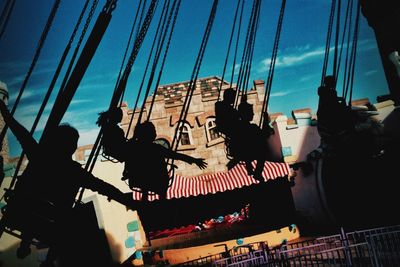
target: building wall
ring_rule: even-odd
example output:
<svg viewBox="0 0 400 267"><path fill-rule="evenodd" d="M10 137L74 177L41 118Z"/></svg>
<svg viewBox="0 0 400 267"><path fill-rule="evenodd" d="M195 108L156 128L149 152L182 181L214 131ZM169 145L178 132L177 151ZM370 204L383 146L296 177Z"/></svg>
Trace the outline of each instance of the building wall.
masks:
<svg viewBox="0 0 400 267"><path fill-rule="evenodd" d="M93 201L98 222L99 228L104 230L110 247L111 254L115 262L122 263L139 249L142 248L146 241L145 233L140 221L139 217L136 211L130 210L116 201L108 201L107 197L98 194L90 190L85 190L83 198L83 202ZM95 166L92 173L97 177L108 183L113 185L123 192L131 192L128 186L120 179L123 168L123 163L113 163L109 161L98 161Z"/></svg>
<svg viewBox="0 0 400 267"><path fill-rule="evenodd" d="M288 124L288 116L282 115L276 119L275 124L275 129L279 136L281 147L282 156L283 156L286 162L293 163L291 162L305 161L308 154L313 150L317 148L320 144L320 137L316 125L308 124L303 124L299 123L293 124ZM311 113L310 116L311 121Z"/></svg>
<svg viewBox="0 0 400 267"><path fill-rule="evenodd" d="M9 152L8 141L7 136L6 136L3 141L3 144L0 153L1 156L3 157L4 163L8 163L9 161ZM8 101L8 92L7 85L4 83L0 81L0 96L1 100L0 101L4 101L7 105ZM0 132L2 131L5 125L4 120L1 114L0 115Z"/></svg>

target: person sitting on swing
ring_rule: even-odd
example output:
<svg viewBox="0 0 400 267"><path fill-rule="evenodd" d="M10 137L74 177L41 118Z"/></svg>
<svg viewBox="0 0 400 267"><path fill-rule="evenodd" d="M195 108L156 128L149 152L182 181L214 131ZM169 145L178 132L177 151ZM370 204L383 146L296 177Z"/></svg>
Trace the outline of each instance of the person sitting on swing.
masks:
<svg viewBox="0 0 400 267"><path fill-rule="evenodd" d="M268 158L268 154L269 149L267 145L267 140L270 134L268 131L268 135L263 131L262 131L257 124L251 122L254 116L253 105L248 103L246 95L241 97L241 102L238 107L238 114L239 114L242 139L246 143L241 145L239 156L241 160L245 161L246 168L249 175L253 175L253 178L261 182L265 181L262 175L262 170L263 172L265 162ZM256 168L253 170L252 161L257 160Z"/></svg>
<svg viewBox="0 0 400 267"><path fill-rule="evenodd" d="M324 149L329 149L337 145L340 145L340 141L350 133L354 127L354 116L342 97L337 97L336 84L336 80L334 76L329 75L324 78L324 84L318 88L319 101L317 114L318 120L318 131L321 136L321 142Z"/></svg>
<svg viewBox="0 0 400 267"><path fill-rule="evenodd" d="M236 92L233 88L229 88L224 91L223 100L215 103L216 124L218 128L218 131L224 134L229 137L233 136L236 132L235 130L238 124L239 119L238 112L233 106L235 100Z"/></svg>
<svg viewBox="0 0 400 267"><path fill-rule="evenodd" d="M80 164L71 158L76 150L79 134L76 129L66 124L59 125L53 129L38 143L32 136L9 112L4 102L0 100L0 110L5 122L20 143L29 161L28 166L18 180L8 203L7 214L13 214L17 216L22 235L20 247L17 252L18 258L23 258L30 254L30 244L32 239L36 238L50 246L45 262L40 266L55 266L54 262L59 255L61 245L65 243L65 231L73 218L73 206L75 202L75 198L81 187L96 191L124 205L130 205L131 198L113 186L97 178L82 168ZM49 227L45 227L43 219L37 222L31 220L39 216L47 218L48 222L52 222ZM42 230L32 229L32 225L39 227Z"/></svg>
<svg viewBox="0 0 400 267"><path fill-rule="evenodd" d="M103 148L103 152L106 156L110 156L120 162L124 162L126 158L126 154L125 152L127 140L126 140L124 131L118 124L122 121L123 113L121 108L112 108L107 111L99 113L98 119L96 123L98 126L102 127L103 133L102 144Z"/></svg>
<svg viewBox="0 0 400 267"><path fill-rule="evenodd" d="M225 135L225 141L231 155L235 158L237 144L239 136L239 118L238 111L233 107L236 95L236 91L232 88L229 88L224 91L223 100L215 103L215 121L217 128L219 132Z"/></svg>
<svg viewBox="0 0 400 267"><path fill-rule="evenodd" d="M135 129L134 137L128 141L129 150L135 153L130 154L125 163L124 175L123 179L128 179L130 189L140 188L142 192L142 200L147 200L148 192L153 192L159 195L160 200L166 199L166 195L169 184L170 177L168 171L166 159L174 159L183 161L192 164L196 164L200 169L204 169L207 167L207 163L201 158L195 158L172 150L154 142L157 136L155 127L152 122L147 121L137 125Z"/></svg>

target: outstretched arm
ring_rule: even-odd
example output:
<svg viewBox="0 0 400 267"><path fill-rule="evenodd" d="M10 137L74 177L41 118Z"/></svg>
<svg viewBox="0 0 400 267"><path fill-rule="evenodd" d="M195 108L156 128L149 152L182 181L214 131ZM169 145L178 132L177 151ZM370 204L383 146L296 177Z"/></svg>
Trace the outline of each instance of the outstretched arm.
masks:
<svg viewBox="0 0 400 267"><path fill-rule="evenodd" d="M190 164L196 164L200 169L204 169L207 167L207 163L205 162L203 158L195 158L182 153L174 152L174 151L169 149L165 149L166 153L166 157L178 160L184 161Z"/></svg>
<svg viewBox="0 0 400 267"><path fill-rule="evenodd" d="M25 128L17 121L14 118L10 113L7 108L4 102L0 100L0 111L3 117L6 124L11 130L21 145L26 154L29 159L32 158L38 149L38 144L26 128Z"/></svg>
<svg viewBox="0 0 400 267"><path fill-rule="evenodd" d="M126 206L132 208L133 203L132 194L128 194L124 193L117 188L110 184L98 178L87 172L82 169L82 174L84 177L85 182L82 186L86 188L99 193L106 196L110 199L112 199L120 203L121 204Z"/></svg>

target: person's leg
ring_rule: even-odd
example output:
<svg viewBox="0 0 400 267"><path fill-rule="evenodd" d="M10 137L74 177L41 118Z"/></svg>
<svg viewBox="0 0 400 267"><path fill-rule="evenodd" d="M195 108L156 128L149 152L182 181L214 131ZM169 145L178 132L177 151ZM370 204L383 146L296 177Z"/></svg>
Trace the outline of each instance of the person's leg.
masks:
<svg viewBox="0 0 400 267"><path fill-rule="evenodd" d="M28 256L31 252L30 246L32 238L28 235L23 234L22 236L22 240L21 240L19 248L18 247L16 254L17 252L17 258L22 259L23 259Z"/></svg>
<svg viewBox="0 0 400 267"><path fill-rule="evenodd" d="M264 168L265 162L265 157L259 157L257 160L256 169L255 167L253 178L261 182L265 182L265 180L262 174Z"/></svg>
<svg viewBox="0 0 400 267"><path fill-rule="evenodd" d="M254 174L255 173L252 165L252 160L246 160L245 163L246 168L247 172L248 175L250 176Z"/></svg>

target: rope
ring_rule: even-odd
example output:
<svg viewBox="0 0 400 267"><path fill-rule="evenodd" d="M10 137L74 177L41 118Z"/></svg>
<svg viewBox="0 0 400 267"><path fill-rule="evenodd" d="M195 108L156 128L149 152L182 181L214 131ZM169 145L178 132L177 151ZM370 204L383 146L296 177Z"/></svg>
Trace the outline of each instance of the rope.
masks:
<svg viewBox="0 0 400 267"><path fill-rule="evenodd" d="M6 4L0 16L0 40L5 31L9 21L9 19L13 10L15 4L15 0L9 0Z"/></svg>
<svg viewBox="0 0 400 267"><path fill-rule="evenodd" d="M269 71L267 80L266 87L262 109L262 112L260 118L259 127L263 128L265 123L264 116L264 115L267 111L269 102L273 79L278 51L281 32L283 24L283 20L285 11L286 4L286 0L282 0L282 2L279 16L277 26L273 49L271 59Z"/></svg>
<svg viewBox="0 0 400 267"><path fill-rule="evenodd" d="M117 77L117 81L114 91L116 90L118 82L120 79L128 52L135 28L137 20L139 16L139 12L141 9L142 4L142 0L140 0L135 16L130 33L127 44L124 54L120 69ZM119 104L121 107L124 96L124 92L122 96L121 95L120 104ZM136 32L136 36L138 34L139 28L137 28ZM144 5L143 8L144 10Z"/></svg>
<svg viewBox="0 0 400 267"><path fill-rule="evenodd" d="M136 40L139 34L140 28L141 27L144 14L145 9L147 2L147 0L144 0L142 10L140 13L139 21L136 27L136 29L135 40ZM125 89L122 93L119 106L120 105L121 107L125 94ZM115 86L114 93L116 89L117 91L117 87L121 76L119 75L118 74L117 84L116 82ZM138 13L140 9L140 4L137 11ZM158 1L156 5L157 7L158 3ZM121 64L121 69L123 68ZM128 48L127 49L128 51ZM125 59L124 60L125 62Z"/></svg>
<svg viewBox="0 0 400 267"><path fill-rule="evenodd" d="M169 8L170 1L166 1L165 3L168 3L164 15L164 19L162 23L161 30L162 28L158 41L156 51L153 61L153 62L146 89L142 105L137 122L137 126L141 122L143 114L145 107L146 99L148 98L153 79L154 79L155 71L157 67L158 63L165 40L170 23L173 13L173 8L175 7L176 1L174 1L173 6L169 15L170 16L167 16L167 15ZM167 20L167 17L168 19L167 25L165 24Z"/></svg>
<svg viewBox="0 0 400 267"><path fill-rule="evenodd" d="M143 88L148 69L153 53L157 38L159 34L159 31L164 13L166 10L166 4L168 3L169 6L169 1L165 1L164 4L161 16L157 26L156 32L153 40L149 55L144 72L142 79L136 99L133 109L133 112L126 132L126 136L124 137L128 138L129 133L132 126L135 113L135 111L137 108Z"/></svg>
<svg viewBox="0 0 400 267"><path fill-rule="evenodd" d="M345 21L344 23L341 41L340 49L337 67L337 71L335 76L335 80L338 81L342 57L344 42L346 35L347 34L349 37L349 33L348 35L347 32L351 32L347 30L348 26L348 21L350 20L350 25L351 23L352 5L352 0L349 0L347 4L346 10ZM348 48L347 46L347 50L348 52ZM350 15L350 19L349 18Z"/></svg>
<svg viewBox="0 0 400 267"><path fill-rule="evenodd" d="M326 72L328 63L330 46L331 36L332 32L333 22L335 12L336 0L332 0L331 9L328 24L327 39L326 37L325 52L323 66L322 71L321 81L320 83L322 87L324 80L325 75L326 77Z"/></svg>
<svg viewBox="0 0 400 267"><path fill-rule="evenodd" d="M238 45L240 37L241 28L242 24L242 20L244 7L244 2L243 0L242 4L240 16L239 21L239 25L237 33L237 37L235 47L236 45L235 50L234 57L232 66L232 70L230 83L230 87L232 87L232 83L233 83L235 69L236 63L237 53L238 49Z"/></svg>
<svg viewBox="0 0 400 267"><path fill-rule="evenodd" d="M45 108L52 93L56 82L58 78L67 56L74 40L77 32L87 8L88 4L90 0L86 0L79 17L77 22L72 33L68 43L63 53L51 82L44 98L31 128L30 133L33 135L40 120ZM17 178L17 176L22 165L23 159L25 155L24 150L20 156L10 185L10 189L13 188Z"/></svg>
<svg viewBox="0 0 400 267"><path fill-rule="evenodd" d="M250 35L252 22L255 12L256 4L257 0L254 0L253 2L251 14L248 25L246 34L245 43L244 47L240 66L239 71L236 87L237 88L235 97L234 106L235 108L237 105L238 99L241 87L241 82L243 78L244 66L246 64L248 53L248 48Z"/></svg>
<svg viewBox="0 0 400 267"><path fill-rule="evenodd" d="M42 48L47 37L49 31L51 27L57 11L60 4L60 0L55 0L52 9L48 18L44 29L42 33L37 47L32 61L28 71L23 82L18 95L14 103L13 107L11 111L11 115L15 115L14 114L22 96L25 90L26 86L35 67L41 52ZM4 139L6 132L8 128L7 125L6 125L0 134L0 143L2 143Z"/></svg>
<svg viewBox="0 0 400 267"><path fill-rule="evenodd" d="M341 0L338 0L337 5L336 25L335 46L334 54L333 71L333 76L336 77L337 77L337 70L338 52L338 45L340 29L340 24L341 6Z"/></svg>
<svg viewBox="0 0 400 267"><path fill-rule="evenodd" d="M136 29L135 39L137 39L142 23L143 18L145 9L147 2L147 0L144 0L143 4L142 9L140 9L140 4L139 4L136 15L137 16L139 11L141 10L140 15L139 20L137 24ZM120 100L120 107L122 104L125 93L125 89L122 93ZM120 74L119 74L114 92L116 91L118 83L119 83L120 78ZM123 68L123 65L121 65L121 72ZM124 63L125 59L125 57L123 61ZM135 17L135 21L136 23L136 19ZM158 4L159 3L155 4L158 5ZM133 32L133 27L132 30ZM128 51L128 46L127 49ZM134 25L133 26L134 28Z"/></svg>
<svg viewBox="0 0 400 267"><path fill-rule="evenodd" d="M177 16L178 16L181 2L181 0L178 1L177 7L175 11L173 22L171 28L170 34L168 39L162 62L158 76L157 82L156 83L154 87L154 93L149 110L148 114L147 121L149 121L151 116L152 110L155 100L157 92L158 86L159 86L163 71L166 60L167 55L169 50L170 44L174 30L176 24Z"/></svg>
<svg viewBox="0 0 400 267"><path fill-rule="evenodd" d="M240 3L245 1L239 0L237 5L234 17L233 24L232 28L228 45L227 53L225 59L224 65L222 73L221 81L220 85L218 89L218 96L217 101L221 100L220 99L220 95L224 79L226 69L229 56L232 42L236 24L238 14Z"/></svg>
<svg viewBox="0 0 400 267"><path fill-rule="evenodd" d="M260 9L261 1L259 1L258 4L256 16L255 16L253 24L252 36L250 46L249 56L249 60L246 67L246 70L243 83L244 93L246 96L247 94L247 90L250 77L254 52L255 42L256 39L259 22Z"/></svg>
<svg viewBox="0 0 400 267"><path fill-rule="evenodd" d="M176 127L173 140L171 146L175 151L177 150L181 136L180 132L181 133L179 125L181 122L186 121L188 111L192 96L196 87L197 78L199 73L202 61L208 41L214 20L217 9L218 4L218 0L214 0L212 8L209 17L207 25L202 41L199 51L191 77L187 95L185 99L181 113L179 118L177 127ZM173 159L171 164L173 165Z"/></svg>
<svg viewBox="0 0 400 267"><path fill-rule="evenodd" d="M349 59L350 44L351 36L352 21L353 7L353 0L352 0L348 2L351 2L351 8L348 28L347 45L346 50L345 67L343 80L342 93L342 97L345 97L345 91L348 71Z"/></svg>
<svg viewBox="0 0 400 267"><path fill-rule="evenodd" d="M351 106L352 97L353 91L354 75L355 71L356 59L357 47L359 30L360 10L361 8L360 1L358 1L357 11L355 27L353 40L352 51L353 52L352 55L351 69L350 88L350 92L348 105Z"/></svg>
<svg viewBox="0 0 400 267"><path fill-rule="evenodd" d="M239 89L238 93L236 95L236 100L235 107L239 106L238 105L238 100L240 92L241 94L241 98L243 95L247 95L247 77L249 76L252 58L252 53L254 50L254 41L256 21L258 20L257 14L259 9L258 9L260 1L256 0L258 1L255 1L255 6L254 13L251 19L251 25L246 52L245 60L244 61L242 74L240 80L237 85Z"/></svg>
<svg viewBox="0 0 400 267"><path fill-rule="evenodd" d="M140 48L144 40L146 34L150 25L150 23L153 17L155 8L158 0L152 0L148 9L147 13L140 31L136 39L130 56L126 66L123 74L116 90L115 91L110 104L110 108L116 107L119 101L120 97L125 89L130 74Z"/></svg>

